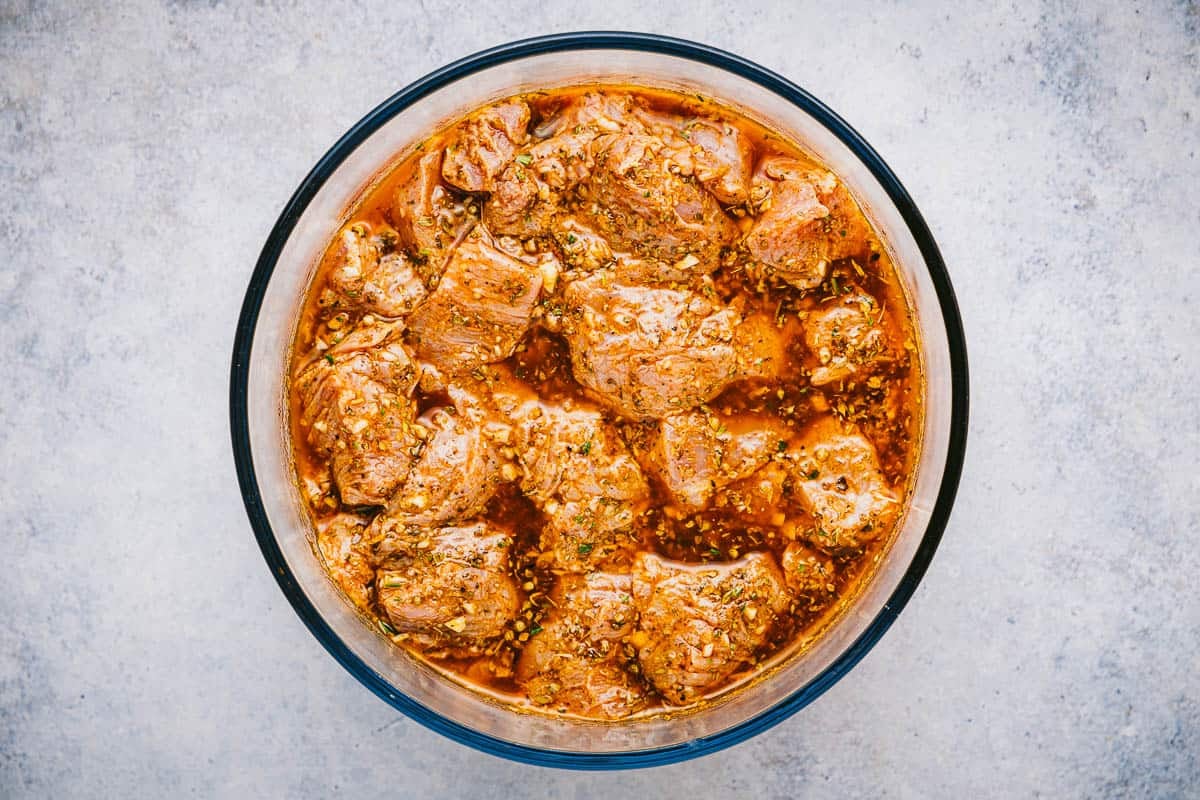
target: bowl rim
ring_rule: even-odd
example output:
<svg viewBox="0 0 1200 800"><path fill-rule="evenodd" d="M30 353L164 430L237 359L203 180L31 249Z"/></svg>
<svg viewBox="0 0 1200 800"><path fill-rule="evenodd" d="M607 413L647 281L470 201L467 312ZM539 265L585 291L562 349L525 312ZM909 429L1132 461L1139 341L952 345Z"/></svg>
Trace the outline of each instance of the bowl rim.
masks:
<svg viewBox="0 0 1200 800"><path fill-rule="evenodd" d="M959 311L947 269L927 224L898 178L862 136L822 102L791 81L744 58L704 44L656 34L614 31L585 31L546 35L510 42L466 56L420 78L389 97L349 129L314 166L290 198L273 227L254 268L239 315L233 347L230 383L230 429L235 466L245 508L264 558L285 596L311 633L346 670L382 700L425 727L482 752L533 765L590 770L627 769L669 764L708 754L746 740L790 717L829 689L866 655L904 608L928 568L949 518L964 461L968 422L969 385L966 344ZM518 744L484 734L439 715L400 692L367 665L340 638L305 596L282 554L263 507L251 449L247 406L250 356L261 304L278 258L296 223L322 186L351 152L395 115L445 85L495 65L532 56L572 50L631 50L675 56L720 68L762 86L805 111L845 144L878 180L916 241L934 286L946 329L950 363L951 415L945 466L928 525L914 556L887 602L859 637L816 677L776 704L745 721L710 736L667 746L626 752L588 753L546 749Z"/></svg>

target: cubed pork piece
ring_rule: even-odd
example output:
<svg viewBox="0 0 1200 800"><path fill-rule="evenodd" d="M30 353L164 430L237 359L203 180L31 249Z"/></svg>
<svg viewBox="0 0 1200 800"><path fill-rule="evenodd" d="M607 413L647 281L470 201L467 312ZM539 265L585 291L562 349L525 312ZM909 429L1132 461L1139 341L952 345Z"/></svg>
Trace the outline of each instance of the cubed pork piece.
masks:
<svg viewBox="0 0 1200 800"><path fill-rule="evenodd" d="M780 442L786 443L786 433L779 424L769 419L749 415L721 416L696 409L661 419L646 451L640 457L647 470L656 476L681 511L694 512L708 508L717 489L747 477L766 464L780 451Z"/></svg>
<svg viewBox="0 0 1200 800"><path fill-rule="evenodd" d="M845 424L832 417L822 417L807 428L799 440L799 457L794 467L795 486L799 501L813 519L805 534L811 544L830 554L858 549L888 530L900 510L900 497L882 474L874 446L853 425Z"/></svg>
<svg viewBox="0 0 1200 800"><path fill-rule="evenodd" d="M603 236L574 216L564 215L559 218L550 232L562 253L567 267L584 272L592 272L602 268L609 268L614 280L629 285L661 285L704 286L704 273L696 268L700 261L693 255L672 263L646 258L615 250Z"/></svg>
<svg viewBox="0 0 1200 800"><path fill-rule="evenodd" d="M818 551L799 542L792 542L785 550L781 558L781 567L788 588L793 595L815 605L835 594L835 566L832 559Z"/></svg>
<svg viewBox="0 0 1200 800"><path fill-rule="evenodd" d="M748 201L753 161L753 149L748 137L741 129L723 121L699 118L688 122L685 132L690 143L693 174L719 202L728 206L742 206ZM676 160L686 163L681 153Z"/></svg>
<svg viewBox="0 0 1200 800"><path fill-rule="evenodd" d="M466 374L482 365L501 361L511 356L530 325L531 316L540 294L543 278L538 266L512 257L495 247L481 230L475 230L456 248L436 288L408 319L409 337L419 358L428 361L447 375Z"/></svg>
<svg viewBox="0 0 1200 800"><path fill-rule="evenodd" d="M426 296L427 290L413 260L398 248L399 238L395 231L385 227L375 230L365 223L358 222L349 226L341 232L330 254L333 261L328 273L328 286L334 292L338 308L357 309L388 317L405 317Z"/></svg>
<svg viewBox="0 0 1200 800"><path fill-rule="evenodd" d="M598 409L586 404L552 405L533 400L520 405L514 412L514 448L522 464L522 491L545 513L547 520L541 539L544 563L564 571L585 571L607 563L619 562L627 550L637 544L636 522L648 499L648 489L638 464L615 429L604 418Z"/></svg>
<svg viewBox="0 0 1200 800"><path fill-rule="evenodd" d="M786 348L787 336L771 316L761 313L752 313L742 318L735 330L734 346L737 360L736 369L739 378L777 379L790 372Z"/></svg>
<svg viewBox="0 0 1200 800"><path fill-rule="evenodd" d="M328 573L343 592L359 609L368 610L370 605L375 574L371 559L371 551L367 529L367 520L355 514L342 513L318 522L316 535L318 547Z"/></svg>
<svg viewBox="0 0 1200 800"><path fill-rule="evenodd" d="M525 238L549 233L558 218L572 202L573 192L592 171L592 159L588 145L596 134L589 132L563 134L529 145L496 179L493 192L484 204L483 219L489 230L499 235L510 235Z"/></svg>
<svg viewBox="0 0 1200 800"><path fill-rule="evenodd" d="M384 513L402 525L439 525L466 520L482 513L493 496L501 480L502 459L493 440L485 434L483 422L471 414L451 407L439 406L423 414L416 422L417 434L425 443L407 478L394 493Z"/></svg>
<svg viewBox="0 0 1200 800"><path fill-rule="evenodd" d="M402 244L419 267L427 283L435 281L453 250L477 222L477 217L471 214L469 206L476 200L466 201L450 192L441 182L444 151L438 148L420 158L412 175L397 189L391 213L391 217Z"/></svg>
<svg viewBox="0 0 1200 800"><path fill-rule="evenodd" d="M573 98L562 107L542 121L533 131L535 137L545 139L568 134L582 135L633 131L640 132L645 130L644 122L638 111L634 97L628 93L592 90L585 92Z"/></svg>
<svg viewBox="0 0 1200 800"><path fill-rule="evenodd" d="M606 271L570 283L563 291L567 310L563 327L570 349L575 380L589 388L621 414L632 419L659 418L689 409L712 399L739 377L734 339L739 313L692 291L618 284Z"/></svg>
<svg viewBox="0 0 1200 800"><path fill-rule="evenodd" d="M686 268L697 274L708 274L717 268L721 251L736 239L737 228L713 197L695 181L663 167L662 152L666 146L662 139L654 136L621 133L600 135L590 145L595 161L580 210L587 222L615 248L645 258L669 264L680 270Z"/></svg>
<svg viewBox="0 0 1200 800"><path fill-rule="evenodd" d="M385 559L377 571L376 586L379 607L394 630L425 650L446 650L457 654L477 652L502 636L519 611L521 597L509 568L511 532L486 521L451 527L401 526L388 531L378 546Z"/></svg>
<svg viewBox="0 0 1200 800"><path fill-rule="evenodd" d="M562 253L566 267L589 272L615 264L616 255L607 240L590 227L573 216L565 216L560 218L550 232Z"/></svg>
<svg viewBox="0 0 1200 800"><path fill-rule="evenodd" d="M792 509L792 472L790 464L772 461L745 477L731 482L717 490L712 506L726 513L735 513L741 524L764 528L773 527L777 528L786 522Z"/></svg>
<svg viewBox="0 0 1200 800"><path fill-rule="evenodd" d="M703 116L684 116L640 109L638 116L651 132L662 137L667 144L666 157L681 175L694 177L721 203L730 207L744 206L748 202L754 154L751 140L739 127L715 117Z"/></svg>
<svg viewBox="0 0 1200 800"><path fill-rule="evenodd" d="M832 173L815 169L796 160L775 156L763 160L756 170L751 191L752 202L758 211L757 219L743 241L764 276L777 279L801 289L815 288L824 281L834 260L850 257L866 258L870 252L870 230L849 193Z"/></svg>
<svg viewBox="0 0 1200 800"><path fill-rule="evenodd" d="M559 712L594 718L620 719L646 706L646 689L625 669L627 659L622 642L633 633L637 615L633 602L630 575L599 572L585 574L566 574L560 577L550 595L550 610L539 624L541 629L526 644L516 665L516 676L532 702Z"/></svg>
<svg viewBox="0 0 1200 800"><path fill-rule="evenodd" d="M376 321L361 324L341 341L323 352L316 352L294 379L301 402L300 427L317 455L329 458L333 477L344 505L376 505L385 503L399 483L407 476L419 441L411 430L416 411L413 393L417 378L412 358L401 340L401 324Z"/></svg>
<svg viewBox="0 0 1200 800"><path fill-rule="evenodd" d="M530 119L530 109L524 101L512 100L488 106L471 116L462 124L454 139L447 145L442 167L442 175L446 182L462 191L475 193L490 192L495 188L495 179L514 158L520 148L529 138L527 129Z"/></svg>
<svg viewBox="0 0 1200 800"><path fill-rule="evenodd" d="M671 562L651 554L640 554L633 570L633 594L640 613L638 632L633 635L642 671L667 703L686 705L722 683L739 668L752 662L759 648L765 644L776 619L788 609L790 602L783 577L770 554L753 552L737 562L696 565Z"/></svg>
<svg viewBox="0 0 1200 800"><path fill-rule="evenodd" d="M855 379L863 379L895 359L882 323L882 310L872 296L856 292L840 296L808 314L804 321L804 339L810 354L806 364L810 370L812 385L820 387Z"/></svg>

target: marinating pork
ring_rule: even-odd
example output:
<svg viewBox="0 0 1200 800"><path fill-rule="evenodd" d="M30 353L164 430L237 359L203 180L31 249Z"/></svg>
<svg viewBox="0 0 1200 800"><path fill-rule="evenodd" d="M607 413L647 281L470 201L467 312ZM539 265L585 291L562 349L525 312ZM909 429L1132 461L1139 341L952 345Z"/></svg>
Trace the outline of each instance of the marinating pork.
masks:
<svg viewBox="0 0 1200 800"><path fill-rule="evenodd" d="M299 492L311 517L314 548L337 590L388 639L464 685L528 712L609 722L687 709L748 683L839 616L885 556L912 481L923 417L920 348L901 277L845 183L796 144L704 96L612 86L564 88L500 99L428 133L350 209L321 261L295 335L288 411Z"/></svg>

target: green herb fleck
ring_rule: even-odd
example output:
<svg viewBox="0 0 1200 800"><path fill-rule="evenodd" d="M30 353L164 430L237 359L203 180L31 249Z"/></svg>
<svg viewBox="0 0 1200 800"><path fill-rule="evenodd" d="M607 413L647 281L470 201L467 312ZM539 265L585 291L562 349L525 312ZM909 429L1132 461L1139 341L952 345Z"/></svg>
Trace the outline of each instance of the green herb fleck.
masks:
<svg viewBox="0 0 1200 800"><path fill-rule="evenodd" d="M592 441L588 440L579 447L579 452L584 455L588 455L590 453L592 446Z"/></svg>
<svg viewBox="0 0 1200 800"><path fill-rule="evenodd" d="M591 553L594 547L593 543L585 543L579 543L577 550L579 555L585 556Z"/></svg>
<svg viewBox="0 0 1200 800"><path fill-rule="evenodd" d="M328 353L324 355L324 359L332 366L335 362L335 361L332 355Z"/></svg>
<svg viewBox="0 0 1200 800"><path fill-rule="evenodd" d="M529 166L532 162L532 156L528 154L521 154L516 156L516 161L524 166Z"/></svg>
<svg viewBox="0 0 1200 800"><path fill-rule="evenodd" d="M786 440L780 439L777 443L777 451L781 453L787 451L788 444Z"/></svg>
<svg viewBox="0 0 1200 800"><path fill-rule="evenodd" d="M396 635L397 631L386 621L379 618L378 623L379 628L386 634L390 636Z"/></svg>
<svg viewBox="0 0 1200 800"><path fill-rule="evenodd" d="M539 624L535 623L529 630L529 633L531 636L539 634L544 629Z"/></svg>

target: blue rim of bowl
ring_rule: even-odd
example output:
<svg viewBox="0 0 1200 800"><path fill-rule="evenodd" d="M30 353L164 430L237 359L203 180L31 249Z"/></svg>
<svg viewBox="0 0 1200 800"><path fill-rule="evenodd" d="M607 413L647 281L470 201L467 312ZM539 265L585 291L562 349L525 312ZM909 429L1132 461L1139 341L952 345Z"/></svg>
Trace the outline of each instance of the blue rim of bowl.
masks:
<svg viewBox="0 0 1200 800"><path fill-rule="evenodd" d="M781 76L743 58L706 45L654 34L606 31L565 33L526 39L491 48L459 60L429 74L393 95L358 122L320 159L289 200L271 232L254 269L240 313L233 350L230 392L230 426L236 469L245 507L261 550L279 586L307 628L345 669L384 701L427 728L486 753L533 765L588 770L627 769L669 764L709 754L748 739L790 717L825 692L863 658L898 616L926 572L946 526L960 479L966 444L969 393L967 355L961 319L947 270L930 231L907 191L884 161L856 131L815 97ZM641 51L682 57L722 69L759 84L809 113L851 149L886 190L916 241L933 282L944 319L950 355L952 407L947 460L930 522L910 565L886 604L865 630L829 667L793 694L750 719L710 736L659 748L617 753L584 753L529 747L484 734L445 718L396 690L345 645L305 596L282 555L262 505L250 444L247 403L250 355L260 306L281 250L307 205L348 155L392 117L439 88L497 64L552 52L599 49Z"/></svg>

